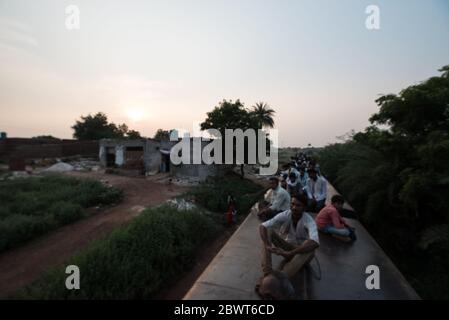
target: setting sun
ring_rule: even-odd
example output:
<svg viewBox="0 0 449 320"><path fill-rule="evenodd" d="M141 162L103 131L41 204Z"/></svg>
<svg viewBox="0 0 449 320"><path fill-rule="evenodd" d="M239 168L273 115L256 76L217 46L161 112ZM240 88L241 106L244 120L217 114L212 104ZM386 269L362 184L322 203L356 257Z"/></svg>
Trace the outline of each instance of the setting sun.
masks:
<svg viewBox="0 0 449 320"><path fill-rule="evenodd" d="M127 108L126 111L126 117L130 119L130 120L134 122L138 122L146 118L148 115L144 109L143 108L139 108L133 107L135 108Z"/></svg>

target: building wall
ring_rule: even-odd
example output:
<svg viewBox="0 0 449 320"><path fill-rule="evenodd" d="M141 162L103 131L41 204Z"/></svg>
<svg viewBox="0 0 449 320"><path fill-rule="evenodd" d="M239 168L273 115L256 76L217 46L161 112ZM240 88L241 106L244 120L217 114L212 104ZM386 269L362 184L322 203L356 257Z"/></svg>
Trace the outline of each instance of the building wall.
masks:
<svg viewBox="0 0 449 320"><path fill-rule="evenodd" d="M152 139L122 140L108 139L104 139L100 141L99 154L100 162L105 168L107 164L107 148L111 147L115 148L115 160L118 167L127 166L123 159L126 159L126 148L141 146L143 147L143 160L146 173L153 174L160 172L162 159L161 149L166 150L170 150L177 142L165 141L160 141ZM176 166L170 163L170 173L175 176L180 178L187 177L194 177L204 181L209 176L216 176L222 175L225 171L229 169L229 166L221 165L189 164L181 164ZM191 159L193 159L193 143L192 140L190 149ZM208 142L202 142L202 148L208 144Z"/></svg>
<svg viewBox="0 0 449 320"><path fill-rule="evenodd" d="M150 139L146 140L146 146L144 152L144 158L145 168L146 172L151 173L155 173L159 172L161 164L162 158L160 151L160 149L169 150L176 143L168 141L161 141Z"/></svg>
<svg viewBox="0 0 449 320"><path fill-rule="evenodd" d="M111 147L115 148L116 161L116 165L120 167L126 165L124 160L126 159L126 147L143 147L143 159L145 171L149 173L157 173L160 169L162 158L160 151L160 149L170 150L174 143L169 141L160 141L152 139L121 140L111 139L104 139L100 141L99 153L100 163L105 167L107 163L106 152L107 154L107 148Z"/></svg>
<svg viewBox="0 0 449 320"><path fill-rule="evenodd" d="M98 152L100 164L105 167L107 166L107 148L115 148L115 157L116 165L120 167L124 164L125 155L126 147L143 147L144 152L145 154L145 149L146 143L145 139L135 139L131 140L119 139L101 139L99 145Z"/></svg>
<svg viewBox="0 0 449 320"><path fill-rule="evenodd" d="M36 144L29 144L25 141L22 141L26 144L20 144L20 141L16 141L10 144L7 143L2 145L0 155L0 159L6 160L11 159L22 159L25 161L29 159L52 158L60 158L74 156L78 155L88 157L96 157L98 150L98 141L79 141L66 143L64 142Z"/></svg>
<svg viewBox="0 0 449 320"><path fill-rule="evenodd" d="M8 160L10 157L28 159L41 158L62 157L78 155L87 156L96 156L98 151L98 141L59 140L45 139L15 138L0 139L0 159Z"/></svg>

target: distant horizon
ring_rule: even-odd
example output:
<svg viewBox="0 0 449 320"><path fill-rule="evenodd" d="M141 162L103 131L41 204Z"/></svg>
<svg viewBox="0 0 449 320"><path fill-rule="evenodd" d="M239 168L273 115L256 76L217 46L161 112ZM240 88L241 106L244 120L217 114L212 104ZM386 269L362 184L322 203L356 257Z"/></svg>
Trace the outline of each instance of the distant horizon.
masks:
<svg viewBox="0 0 449 320"><path fill-rule="evenodd" d="M322 148L326 147L324 146L317 146L311 145L313 146L287 146L279 147L279 149L289 149L287 148L295 149ZM41 135L39 135L27 137L11 136L13 137L7 136L7 139L31 139L36 138L39 136L49 136L45 134ZM51 136L60 140L65 140L84 141L74 138L62 138L54 136ZM154 139L153 137L143 136L142 135L141 139ZM119 139L115 139L111 138L111 140L128 140L127 138ZM137 139L129 139L132 140L139 140ZM103 139L107 139L109 138L105 138Z"/></svg>
<svg viewBox="0 0 449 320"><path fill-rule="evenodd" d="M276 112L274 119L281 147L311 144L321 146L337 142L339 137L353 130L362 132L369 124L368 118L379 110L374 100L384 94L398 94L402 89L439 74L438 69L449 64L449 2L442 0L423 1L419 0L376 1L352 0L341 2L325 0L277 1L198 1L134 1L132 5L118 0L102 1L0 0L0 130L12 137L31 137L39 135L50 135L64 139L72 139L71 126L82 116L102 111L116 124L125 123L145 136L152 137L157 129L181 129L190 130L224 99L241 100L248 109L259 101L267 102ZM366 23L370 16L366 9L375 4L379 11L379 29L369 29ZM71 13L70 4L79 10L79 29L69 29Z"/></svg>

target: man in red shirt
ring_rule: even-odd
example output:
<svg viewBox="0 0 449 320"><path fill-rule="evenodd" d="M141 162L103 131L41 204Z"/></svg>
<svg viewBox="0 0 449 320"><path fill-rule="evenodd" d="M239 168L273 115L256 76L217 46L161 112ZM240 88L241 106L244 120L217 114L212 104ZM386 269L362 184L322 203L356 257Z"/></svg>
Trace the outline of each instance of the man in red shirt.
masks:
<svg viewBox="0 0 449 320"><path fill-rule="evenodd" d="M332 235L338 239L346 242L355 241L356 237L355 236L354 229L349 226L344 220L341 216L339 212L343 207L344 202L344 198L340 195L334 195L331 199L331 204L323 208L318 214L315 219L319 231Z"/></svg>

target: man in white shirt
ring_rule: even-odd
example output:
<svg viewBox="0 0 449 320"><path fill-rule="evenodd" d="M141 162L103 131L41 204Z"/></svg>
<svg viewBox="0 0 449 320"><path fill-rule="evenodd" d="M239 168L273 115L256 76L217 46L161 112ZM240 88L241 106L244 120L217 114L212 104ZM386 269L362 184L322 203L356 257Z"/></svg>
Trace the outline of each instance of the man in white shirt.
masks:
<svg viewBox="0 0 449 320"><path fill-rule="evenodd" d="M316 170L312 168L308 170L308 174L309 178L307 182L307 186L306 188L309 201L308 206L309 210L313 212L318 212L324 207L327 194L327 185L325 180L320 176L318 176Z"/></svg>
<svg viewBox="0 0 449 320"><path fill-rule="evenodd" d="M260 219L264 220L270 219L280 212L287 210L290 206L290 195L285 189L280 186L278 177L270 177L269 181L270 185L270 188L265 195L265 202L267 203L266 207L261 209L258 214Z"/></svg>
<svg viewBox="0 0 449 320"><path fill-rule="evenodd" d="M319 245L318 229L314 220L309 214L304 211L307 204L307 200L292 196L290 209L280 213L273 218L261 224L259 229L261 238L263 242L263 247L262 268L264 276L261 280L262 287L255 286L259 293L267 292L263 286L265 277L271 277L273 273L271 253L284 257L279 269L290 279L307 263L313 258L314 251ZM270 282L277 280L271 278Z"/></svg>
<svg viewBox="0 0 449 320"><path fill-rule="evenodd" d="M297 176L294 172L291 172L288 177L286 181L287 188L286 189L291 196L300 194L301 186L301 185Z"/></svg>

